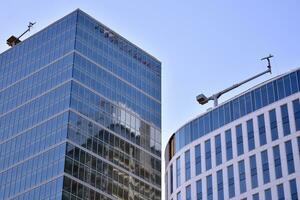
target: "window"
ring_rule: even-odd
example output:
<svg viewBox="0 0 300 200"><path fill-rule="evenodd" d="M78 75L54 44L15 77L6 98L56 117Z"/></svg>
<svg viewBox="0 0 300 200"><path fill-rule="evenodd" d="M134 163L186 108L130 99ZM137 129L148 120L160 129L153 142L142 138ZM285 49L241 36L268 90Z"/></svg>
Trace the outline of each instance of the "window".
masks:
<svg viewBox="0 0 300 200"><path fill-rule="evenodd" d="M181 170L180 161L180 157L178 157L176 161L176 183L177 189L180 185L181 183Z"/></svg>
<svg viewBox="0 0 300 200"><path fill-rule="evenodd" d="M290 133L290 127L289 118L287 104L285 104L281 106L281 111L282 123L284 136L291 134Z"/></svg>
<svg viewBox="0 0 300 200"><path fill-rule="evenodd" d="M258 185L257 170L256 161L256 159L255 155L252 155L250 158L250 167L251 181L252 189L257 187Z"/></svg>
<svg viewBox="0 0 300 200"><path fill-rule="evenodd" d="M166 189L165 194L165 198L168 199L168 188L169 190L168 185L168 179L169 181L168 177L168 173L166 171L165 181Z"/></svg>
<svg viewBox="0 0 300 200"><path fill-rule="evenodd" d="M186 200L191 200L191 185L190 185L186 187Z"/></svg>
<svg viewBox="0 0 300 200"><path fill-rule="evenodd" d="M198 180L196 183L197 200L202 200L203 199L202 196L202 180Z"/></svg>
<svg viewBox="0 0 300 200"><path fill-rule="evenodd" d="M173 166L171 163L170 168L170 194L174 193L173 192Z"/></svg>
<svg viewBox="0 0 300 200"><path fill-rule="evenodd" d="M289 182L291 194L291 200L298 200L297 187L296 179L292 179L294 180L290 180Z"/></svg>
<svg viewBox="0 0 300 200"><path fill-rule="evenodd" d="M268 100L269 104L273 103L275 101L274 94L274 88L272 82L271 82L267 84L267 88Z"/></svg>
<svg viewBox="0 0 300 200"><path fill-rule="evenodd" d="M223 181L223 175L222 170L218 170L220 171L217 171L217 184L218 196L218 200L224 200L224 196Z"/></svg>
<svg viewBox="0 0 300 200"><path fill-rule="evenodd" d="M290 74L291 84L291 89L293 94L297 92L298 90L297 80L297 76L296 72L294 72Z"/></svg>
<svg viewBox="0 0 300 200"><path fill-rule="evenodd" d="M285 95L284 90L284 85L283 78L279 78L281 79L276 80L278 88L278 98L280 99L284 98Z"/></svg>
<svg viewBox="0 0 300 200"><path fill-rule="evenodd" d="M276 113L275 109L271 110L269 112L270 123L271 135L272 142L273 141L277 139L278 139L278 131L277 124Z"/></svg>
<svg viewBox="0 0 300 200"><path fill-rule="evenodd" d="M211 145L210 140L206 140L208 141L205 141L205 155L206 163L205 161L206 166L206 170L207 170L211 169L212 165L211 160Z"/></svg>
<svg viewBox="0 0 300 200"><path fill-rule="evenodd" d="M300 106L299 99L297 99L293 101L293 105L294 115L295 121L296 131L300 130Z"/></svg>
<svg viewBox="0 0 300 200"><path fill-rule="evenodd" d="M300 137L297 137L298 151L300 157Z"/></svg>
<svg viewBox="0 0 300 200"><path fill-rule="evenodd" d="M221 149L222 151L221 146L221 137L222 136L218 135L216 136L215 137L215 141L216 157L216 166L217 166L222 163L222 153Z"/></svg>
<svg viewBox="0 0 300 200"><path fill-rule="evenodd" d="M267 189L264 191L265 195L265 199L268 200L272 200L272 198L271 189L269 189L271 188Z"/></svg>
<svg viewBox="0 0 300 200"><path fill-rule="evenodd" d="M257 193L255 194L253 194L252 197L253 200L259 200L259 194Z"/></svg>
<svg viewBox="0 0 300 200"><path fill-rule="evenodd" d="M181 200L181 193L179 191L177 194L177 200Z"/></svg>
<svg viewBox="0 0 300 200"><path fill-rule="evenodd" d="M235 192L234 177L234 172L233 165L227 167L228 177L228 182L229 198L231 198L235 196Z"/></svg>
<svg viewBox="0 0 300 200"><path fill-rule="evenodd" d="M212 183L212 175L210 175L206 177L207 192L207 200L213 200L213 190L212 186L213 188Z"/></svg>
<svg viewBox="0 0 300 200"><path fill-rule="evenodd" d="M258 117L258 126L259 132L260 146L265 145L266 143L266 134L265 125L264 114L260 115Z"/></svg>
<svg viewBox="0 0 300 200"><path fill-rule="evenodd" d="M244 160L242 160L238 162L239 172L239 176L240 188L240 192L241 194L245 192L246 192L246 182L245 167Z"/></svg>
<svg viewBox="0 0 300 200"><path fill-rule="evenodd" d="M262 150L261 155L262 168L263 174L263 181L265 185L267 183L270 182L270 175L269 170L268 155L267 150L263 151Z"/></svg>
<svg viewBox="0 0 300 200"><path fill-rule="evenodd" d="M255 147L254 131L253 128L253 120L252 119L250 120L247 121L247 126L248 142L248 147L249 151L253 150Z"/></svg>
<svg viewBox="0 0 300 200"><path fill-rule="evenodd" d="M186 181L190 179L191 177L191 172L190 157L190 152L189 150L185 152L185 175Z"/></svg>
<svg viewBox="0 0 300 200"><path fill-rule="evenodd" d="M196 146L195 147L195 156L196 168L195 166L196 175L199 175L201 172L201 148L200 144Z"/></svg>
<svg viewBox="0 0 300 200"><path fill-rule="evenodd" d="M278 200L285 200L284 189L283 184L279 184L278 186L277 184L277 192Z"/></svg>
<svg viewBox="0 0 300 200"><path fill-rule="evenodd" d="M280 154L280 150L278 145L274 147L273 148L273 152L275 172L276 179L281 178L282 176L281 161Z"/></svg>
<svg viewBox="0 0 300 200"><path fill-rule="evenodd" d="M244 153L243 140L242 125L240 124L241 125L237 125L236 128L236 132L237 148L237 154L238 156L243 154Z"/></svg>
<svg viewBox="0 0 300 200"><path fill-rule="evenodd" d="M288 170L288 174L294 173L295 172L294 161L293 154L293 150L291 141L288 141L286 142L285 143L286 157Z"/></svg>
<svg viewBox="0 0 300 200"><path fill-rule="evenodd" d="M225 132L226 148L226 157L227 161L231 160L233 158L232 145L231 131L230 129L226 131Z"/></svg>

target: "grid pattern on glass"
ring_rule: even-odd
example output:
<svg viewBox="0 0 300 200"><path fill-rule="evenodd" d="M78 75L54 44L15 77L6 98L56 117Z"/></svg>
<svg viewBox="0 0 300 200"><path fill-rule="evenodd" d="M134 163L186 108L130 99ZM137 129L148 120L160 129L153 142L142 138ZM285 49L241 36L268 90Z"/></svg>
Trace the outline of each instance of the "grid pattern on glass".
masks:
<svg viewBox="0 0 300 200"><path fill-rule="evenodd" d="M268 154L267 150L263 151L261 153L262 172L263 174L263 181L265 185L267 183L270 182L270 176L269 167Z"/></svg>
<svg viewBox="0 0 300 200"><path fill-rule="evenodd" d="M135 146L129 143L125 140L97 125L88 120L81 117L70 111L70 119L68 129L68 139L80 145L94 153L111 162L118 165L124 169L133 173L153 183L153 184L160 185L161 175L160 168L161 170L161 161L158 159L152 156L147 152L142 149ZM131 168L133 164L136 168Z"/></svg>
<svg viewBox="0 0 300 200"><path fill-rule="evenodd" d="M69 107L70 97L71 83L69 82L56 89L51 91L40 97L32 101L5 115L0 117L0 139L2 140L7 139L32 126L44 120L65 109Z"/></svg>
<svg viewBox="0 0 300 200"><path fill-rule="evenodd" d="M196 145L195 148L195 164L196 162L195 170L195 174L198 175L200 174L202 170L201 163L201 148L200 144L198 145Z"/></svg>
<svg viewBox="0 0 300 200"><path fill-rule="evenodd" d="M101 159L100 159L81 149L68 143L67 148L67 154L65 164L65 172L82 181L93 187L97 188L107 194L120 198L125 198L125 193L133 192L137 196L141 196L146 199L150 199L150 196L154 195L161 192L144 181L139 180L129 174L125 171L118 168ZM144 187L143 191L139 190Z"/></svg>
<svg viewBox="0 0 300 200"><path fill-rule="evenodd" d="M212 141L209 140L205 141L205 158L206 170L207 170L211 169L212 165L211 156L211 142Z"/></svg>
<svg viewBox="0 0 300 200"><path fill-rule="evenodd" d="M64 163L64 158L66 145L65 143L50 149L46 151L35 155L35 157L29 159L3 171L0 174L1 187L0 188L0 199L6 199L29 189L63 173Z"/></svg>
<svg viewBox="0 0 300 200"><path fill-rule="evenodd" d="M283 132L284 136L289 135L291 132L290 127L289 116L287 104L285 104L281 106L281 112L282 122Z"/></svg>
<svg viewBox="0 0 300 200"><path fill-rule="evenodd" d="M299 131L300 129L300 104L299 99L297 99L293 101L293 103L294 117L295 121L296 131Z"/></svg>
<svg viewBox="0 0 300 200"><path fill-rule="evenodd" d="M231 165L227 167L228 183L229 198L231 198L235 196L235 189L234 176L234 172L233 165Z"/></svg>
<svg viewBox="0 0 300 200"><path fill-rule="evenodd" d="M226 157L227 161L231 160L233 157L232 142L231 129L229 129L225 131L225 135L226 147Z"/></svg>
<svg viewBox="0 0 300 200"><path fill-rule="evenodd" d="M291 141L287 141L286 143L285 141L285 145L286 159L288 171L288 174L291 174L295 172L294 159L293 154L293 150L292 143Z"/></svg>
<svg viewBox="0 0 300 200"><path fill-rule="evenodd" d="M140 115L143 119L153 123L158 127L161 128L160 119L161 105L159 101L152 98L139 91L130 85L119 79L113 74L102 69L95 64L85 58L84 58L77 53L75 53L74 62L74 68L73 77L88 87L98 92L107 98L117 103L122 103L127 107Z"/></svg>
<svg viewBox="0 0 300 200"><path fill-rule="evenodd" d="M237 125L236 128L236 133L237 149L237 154L238 156L243 154L244 152L243 138L242 125L240 124L241 125Z"/></svg>
<svg viewBox="0 0 300 200"><path fill-rule="evenodd" d="M161 135L160 130L150 125L146 122L142 120L135 115L127 109L119 105L116 105L86 88L73 81L72 82L71 103L70 107L76 110L80 113L86 116L96 122L100 124L116 134L120 135L151 152L159 156L161 155ZM150 141L150 143L142 142L143 141Z"/></svg>
<svg viewBox="0 0 300 200"><path fill-rule="evenodd" d="M257 170L256 159L256 155L251 155L249 159L250 159L250 168L251 182L251 186L253 190L255 188L258 187L258 183Z"/></svg>
<svg viewBox="0 0 300 200"><path fill-rule="evenodd" d="M196 183L196 190L197 200L202 200L203 199L202 192L202 180L198 180Z"/></svg>
<svg viewBox="0 0 300 200"><path fill-rule="evenodd" d="M238 162L239 176L240 192L241 194L245 192L246 192L246 178L245 167L244 160L242 160Z"/></svg>

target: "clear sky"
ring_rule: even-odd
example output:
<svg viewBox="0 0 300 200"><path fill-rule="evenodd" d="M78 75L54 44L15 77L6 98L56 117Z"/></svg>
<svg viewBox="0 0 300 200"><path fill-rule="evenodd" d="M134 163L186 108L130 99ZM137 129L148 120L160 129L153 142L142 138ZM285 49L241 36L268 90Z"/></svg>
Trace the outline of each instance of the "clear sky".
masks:
<svg viewBox="0 0 300 200"><path fill-rule="evenodd" d="M248 0L240 1L236 0L216 1L192 0L188 1L160 0L143 1L139 0L105 0L79 0L69 1L65 0L35 1L31 0L21 1L6 1L2 0L0 5L0 53L6 49L6 40L11 34L19 35L25 30L29 21L38 22L27 36L31 35L77 8L81 9L157 58L162 62L162 108L162 143L163 150L170 135L186 122L197 115L203 112L212 105L200 106L195 100L196 95L202 93L210 95L258 72L265 70L266 63L259 60L270 53L275 55L273 62L273 74L264 76L222 97L221 102L262 81L289 70L300 66L300 0L294 0Z"/></svg>

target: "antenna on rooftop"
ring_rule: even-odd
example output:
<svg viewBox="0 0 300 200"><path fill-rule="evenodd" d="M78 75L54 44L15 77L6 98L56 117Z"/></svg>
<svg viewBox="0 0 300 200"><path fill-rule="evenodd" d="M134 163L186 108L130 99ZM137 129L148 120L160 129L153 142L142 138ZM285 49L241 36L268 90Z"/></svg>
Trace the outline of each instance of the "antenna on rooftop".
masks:
<svg viewBox="0 0 300 200"><path fill-rule="evenodd" d="M270 54L270 55L261 59L262 60L266 60L268 61L268 65L267 67L268 69L254 76L232 86L217 93L207 98L204 94L201 94L196 97L196 101L197 100L199 104L203 105L207 103L208 101L213 100L214 100L214 107L218 106L218 98L222 95L244 84L250 81L267 73L271 73L271 64L270 59L274 56Z"/></svg>
<svg viewBox="0 0 300 200"><path fill-rule="evenodd" d="M20 38L25 34L30 31L30 30L36 22L29 22L28 26L26 27L28 27L26 31L22 33L19 37L17 37L13 35L8 39L7 40L7 44L12 47L21 42Z"/></svg>

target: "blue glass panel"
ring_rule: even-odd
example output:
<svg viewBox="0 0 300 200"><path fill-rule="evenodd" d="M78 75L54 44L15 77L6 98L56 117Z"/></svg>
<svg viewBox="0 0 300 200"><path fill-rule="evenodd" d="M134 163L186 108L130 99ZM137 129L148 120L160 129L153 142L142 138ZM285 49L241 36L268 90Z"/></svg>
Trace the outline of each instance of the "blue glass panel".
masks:
<svg viewBox="0 0 300 200"><path fill-rule="evenodd" d="M211 144L210 140L206 140L208 141L205 141L205 160L206 160L205 162L206 166L206 170L207 170L211 169L212 165L211 158Z"/></svg>
<svg viewBox="0 0 300 200"><path fill-rule="evenodd" d="M279 78L281 79L276 80L278 89L278 98L280 99L284 98L285 94L284 89L284 85L283 78Z"/></svg>
<svg viewBox="0 0 300 200"><path fill-rule="evenodd" d="M274 102L275 101L274 90L273 83L271 82L267 84L267 88L268 100L269 105L270 104Z"/></svg>
<svg viewBox="0 0 300 200"><path fill-rule="evenodd" d="M254 95L255 93L255 110L261 108L262 106L262 102L261 91L259 87L257 90L256 88Z"/></svg>
<svg viewBox="0 0 300 200"><path fill-rule="evenodd" d="M239 98L240 106L240 115L243 116L246 114L246 109L245 100L245 96L243 95Z"/></svg>
<svg viewBox="0 0 300 200"><path fill-rule="evenodd" d="M297 187L296 179L293 179L289 181L291 196L291 200L298 200L298 196Z"/></svg>
<svg viewBox="0 0 300 200"><path fill-rule="evenodd" d="M270 125L271 133L271 138L273 142L275 140L278 139L278 130L277 126L276 111L275 109L271 110L269 112Z"/></svg>
<svg viewBox="0 0 300 200"><path fill-rule="evenodd" d="M291 91L293 94L299 91L297 81L297 76L296 72L294 72L290 74L291 84Z"/></svg>
<svg viewBox="0 0 300 200"><path fill-rule="evenodd" d="M279 184L281 185L277 185L277 192L278 200L285 200L285 197L283 184Z"/></svg>
<svg viewBox="0 0 300 200"><path fill-rule="evenodd" d="M197 200L202 200L203 199L202 192L202 180L198 180L196 183L196 188L197 196Z"/></svg>
<svg viewBox="0 0 300 200"><path fill-rule="evenodd" d="M267 89L266 85L263 85L261 88L261 92L262 102L262 106L264 106L268 105L268 98Z"/></svg>
<svg viewBox="0 0 300 200"><path fill-rule="evenodd" d="M294 117L295 121L296 131L300 130L300 106L299 99L297 99L293 101L293 105Z"/></svg>
<svg viewBox="0 0 300 200"><path fill-rule="evenodd" d="M218 196L218 200L224 200L224 196L223 181L223 175L222 170L218 170L220 171L217 171L217 184Z"/></svg>
<svg viewBox="0 0 300 200"><path fill-rule="evenodd" d="M226 149L226 157L227 161L231 160L233 157L232 145L232 141L231 130L229 129L230 130L226 130L225 133Z"/></svg>
<svg viewBox="0 0 300 200"><path fill-rule="evenodd" d="M252 102L251 93L246 93L248 94L245 94L246 110L246 112L247 114L253 111Z"/></svg>
<svg viewBox="0 0 300 200"><path fill-rule="evenodd" d="M289 75L285 75L287 76L283 77L284 81L285 92L285 96L287 96L291 95L292 91L291 90L291 84Z"/></svg>

